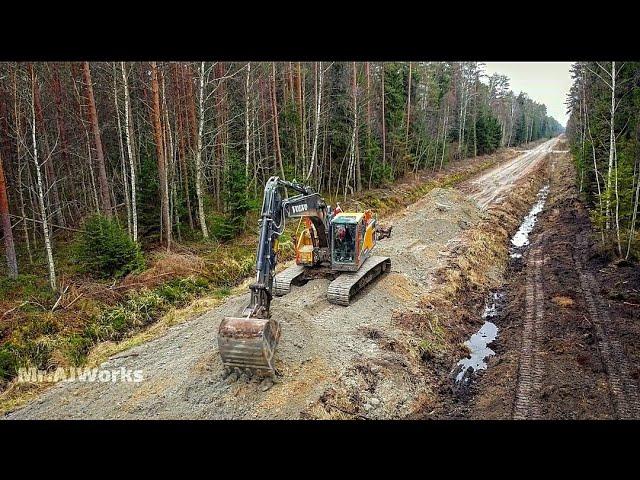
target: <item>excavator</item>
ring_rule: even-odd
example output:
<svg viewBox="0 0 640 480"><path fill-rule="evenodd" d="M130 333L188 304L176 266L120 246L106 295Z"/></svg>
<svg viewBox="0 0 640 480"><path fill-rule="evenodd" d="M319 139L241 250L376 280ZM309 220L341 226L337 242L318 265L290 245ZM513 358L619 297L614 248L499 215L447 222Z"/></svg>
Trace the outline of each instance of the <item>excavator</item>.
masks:
<svg viewBox="0 0 640 480"><path fill-rule="evenodd" d="M251 372L262 371L274 373L273 358L280 336L280 322L270 316L270 307L273 296L283 296L290 292L291 285L301 285L312 279L323 276L331 278L327 294L328 302L347 306L352 298L367 285L391 269L390 257L372 256L372 250L376 243L376 218L371 210L358 213L343 213L338 204L335 209L330 207L321 196L310 187L294 181L290 182L275 176L269 179L265 186L259 226L259 238L256 261L256 281L250 285L250 302L239 317L225 317L219 327L217 340L224 367L247 369ZM304 224L304 229L295 241L296 264L276 274L278 239L284 232L286 220L290 218L299 218ZM287 198L288 189L294 190L297 194Z"/></svg>

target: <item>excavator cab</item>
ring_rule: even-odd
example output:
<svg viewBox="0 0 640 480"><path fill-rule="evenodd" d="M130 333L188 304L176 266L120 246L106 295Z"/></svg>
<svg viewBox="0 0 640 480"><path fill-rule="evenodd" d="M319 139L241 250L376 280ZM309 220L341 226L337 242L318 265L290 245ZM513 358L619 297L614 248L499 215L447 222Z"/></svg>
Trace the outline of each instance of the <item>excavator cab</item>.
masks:
<svg viewBox="0 0 640 480"><path fill-rule="evenodd" d="M360 213L339 213L332 218L331 223L331 266L332 270L341 271L357 271L368 256L375 242L375 219L370 211Z"/></svg>

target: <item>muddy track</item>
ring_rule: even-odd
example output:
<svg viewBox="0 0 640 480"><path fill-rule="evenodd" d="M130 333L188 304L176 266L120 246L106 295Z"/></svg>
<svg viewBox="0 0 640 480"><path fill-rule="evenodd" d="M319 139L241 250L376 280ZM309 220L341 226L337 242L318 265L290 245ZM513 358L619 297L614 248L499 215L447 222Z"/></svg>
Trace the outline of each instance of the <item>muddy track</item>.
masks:
<svg viewBox="0 0 640 480"><path fill-rule="evenodd" d="M585 299L590 318L595 327L598 349L605 367L609 387L617 417L621 419L635 419L640 418L640 398L637 384L632 375L632 370L622 345L611 330L612 323L606 306L601 303L600 298L595 296L591 287L598 284L590 271L584 269L583 265L588 262L587 252L589 252L588 239L583 233L576 236L577 253L574 257L574 263L579 275L581 292Z"/></svg>
<svg viewBox="0 0 640 480"><path fill-rule="evenodd" d="M476 376L472 397L464 400L464 407L458 409L462 417L501 419L640 419L640 401L637 339L640 334L640 312L637 308L640 286L640 271L636 265L611 261L592 240L594 231L586 208L580 199L575 182L575 168L570 155L560 152L551 161L549 198L530 235L530 243L521 260L514 260L509 267L508 281L503 288L507 305L497 318L498 338L491 346L497 354L488 360L488 369Z"/></svg>
<svg viewBox="0 0 640 480"><path fill-rule="evenodd" d="M542 388L544 373L544 355L540 348L542 340L542 333L544 326L544 286L542 276L542 266L545 262L544 247L542 242L530 250L530 259L528 263L531 267L527 277L525 303L525 315L517 387L512 418L517 419L541 419L542 407L539 396Z"/></svg>

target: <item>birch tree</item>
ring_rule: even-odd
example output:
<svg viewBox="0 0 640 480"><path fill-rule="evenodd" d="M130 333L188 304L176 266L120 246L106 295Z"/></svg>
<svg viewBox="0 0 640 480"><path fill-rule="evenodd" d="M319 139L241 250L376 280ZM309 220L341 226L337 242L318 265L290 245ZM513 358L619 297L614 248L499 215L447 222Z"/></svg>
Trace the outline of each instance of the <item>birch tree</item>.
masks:
<svg viewBox="0 0 640 480"><path fill-rule="evenodd" d="M138 239L138 227L136 189L136 171L134 155L132 146L132 142L134 135L131 117L131 110L128 80L128 76L124 62L120 62L123 83L124 95L125 132L127 150L127 154L129 161L130 185L131 197L132 231L132 238L136 243Z"/></svg>
<svg viewBox="0 0 640 480"><path fill-rule="evenodd" d="M32 91L30 106L31 107L33 159L36 173L38 202L40 210L42 228L47 258L50 285L53 291L57 290L56 276L52 250L52 246L50 238L47 212L44 199L45 198L42 178L41 167L39 162L38 151L36 136L36 121L35 104L37 77L33 66L31 63L30 67Z"/></svg>
<svg viewBox="0 0 640 480"><path fill-rule="evenodd" d="M273 115L274 142L275 146L275 154L278 167L279 166L281 178L284 179L285 175L280 144L280 135L278 118L279 116L276 92L276 77L275 62L272 62L271 67L272 67L271 86L271 92Z"/></svg>
<svg viewBox="0 0 640 480"><path fill-rule="evenodd" d="M204 203L202 187L203 172L202 165L203 138L204 126L204 96L205 74L205 62L201 62L200 67L198 105L198 114L199 112L197 142L195 163L196 177L196 192L198 207L199 220L203 237L208 240L209 237L205 218L204 207Z"/></svg>
<svg viewBox="0 0 640 480"><path fill-rule="evenodd" d="M245 178L249 178L250 151L249 136L249 127L250 121L249 117L250 101L250 93L249 88L250 80L251 64L252 63L248 62L246 68L245 91L245 159ZM247 181L246 188L249 188L249 183Z"/></svg>
<svg viewBox="0 0 640 480"><path fill-rule="evenodd" d="M320 111L322 99L323 81L323 77L324 75L322 62L319 62L318 66L317 85L317 96L315 114L314 137L310 165L309 170L305 178L306 180L310 179L312 174L316 169L318 142L320 119Z"/></svg>

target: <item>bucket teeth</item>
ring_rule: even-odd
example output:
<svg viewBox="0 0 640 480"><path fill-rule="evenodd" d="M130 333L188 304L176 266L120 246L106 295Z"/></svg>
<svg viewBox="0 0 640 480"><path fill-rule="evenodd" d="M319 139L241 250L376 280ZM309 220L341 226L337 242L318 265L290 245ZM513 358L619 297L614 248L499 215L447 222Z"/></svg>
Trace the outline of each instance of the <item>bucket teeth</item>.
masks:
<svg viewBox="0 0 640 480"><path fill-rule="evenodd" d="M232 367L247 368L257 370L268 370L274 373L273 358L280 334L279 322L273 319L246 318L234 317L225 317L219 328L218 335L218 345L220 354L225 367Z"/></svg>

